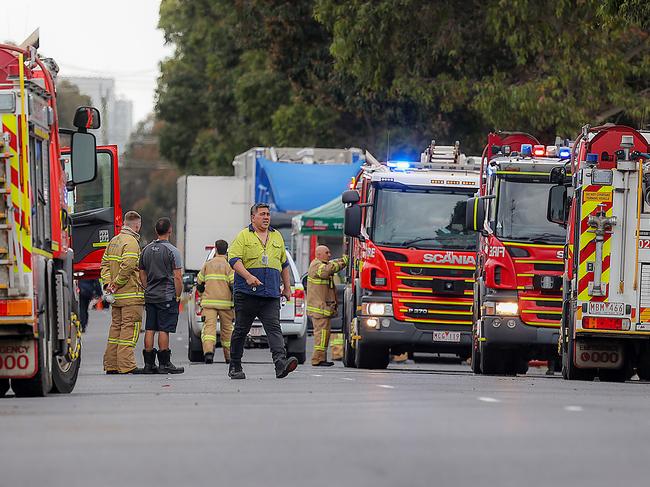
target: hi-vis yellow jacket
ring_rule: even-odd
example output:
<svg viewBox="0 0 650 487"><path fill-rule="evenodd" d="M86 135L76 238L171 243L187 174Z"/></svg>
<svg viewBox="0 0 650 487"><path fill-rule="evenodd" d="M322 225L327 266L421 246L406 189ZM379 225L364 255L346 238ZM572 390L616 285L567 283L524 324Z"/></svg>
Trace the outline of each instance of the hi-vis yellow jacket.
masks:
<svg viewBox="0 0 650 487"><path fill-rule="evenodd" d="M119 234L112 238L106 249L101 262L101 279L105 285L112 283L116 285L117 289L113 295L115 299L113 306L118 307L144 304L144 290L140 281L138 268L140 253L139 240L141 236L128 227L124 226Z"/></svg>
<svg viewBox="0 0 650 487"><path fill-rule="evenodd" d="M348 256L343 256L342 258L325 262L315 259L311 263L308 272L307 295L307 315L318 318L335 316L337 310L336 293L333 276L348 264Z"/></svg>
<svg viewBox="0 0 650 487"><path fill-rule="evenodd" d="M234 272L229 264L225 255L215 255L215 257L206 262L203 266L197 277L197 282L201 284L205 283L205 289L201 296L201 307L205 308L220 309L230 309L234 306L232 294L232 289L234 278Z"/></svg>

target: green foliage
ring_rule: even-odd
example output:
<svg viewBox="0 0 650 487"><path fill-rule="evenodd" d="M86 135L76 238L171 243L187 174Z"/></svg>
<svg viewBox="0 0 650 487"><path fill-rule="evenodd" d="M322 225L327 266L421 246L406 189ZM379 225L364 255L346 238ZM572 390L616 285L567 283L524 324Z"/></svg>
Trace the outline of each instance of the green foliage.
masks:
<svg viewBox="0 0 650 487"><path fill-rule="evenodd" d="M650 40L647 25L648 2L622 0L368 0L162 0L160 26L176 49L174 57L164 62L158 90L157 112L165 124L161 131L161 152L185 172L229 174L233 156L254 145L280 145L361 146L380 156L422 149L432 137L442 143L460 139L466 152L479 152L489 129L529 131L548 141L556 135L573 136L584 122L622 121L637 126L648 120L648 96L650 92Z"/></svg>

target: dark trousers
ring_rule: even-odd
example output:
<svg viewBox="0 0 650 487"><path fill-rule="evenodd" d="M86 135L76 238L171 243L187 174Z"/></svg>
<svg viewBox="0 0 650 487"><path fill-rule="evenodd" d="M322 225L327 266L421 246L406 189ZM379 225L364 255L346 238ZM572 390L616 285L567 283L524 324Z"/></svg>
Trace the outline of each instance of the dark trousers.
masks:
<svg viewBox="0 0 650 487"><path fill-rule="evenodd" d="M240 363L243 355L245 340L256 317L262 322L268 341L274 363L287 357L280 325L280 299L258 297L239 292L234 295L235 315L235 323L231 341L231 362Z"/></svg>
<svg viewBox="0 0 650 487"><path fill-rule="evenodd" d="M81 295L79 297L79 317L82 329L82 331L86 329L89 317L88 310L92 297L85 297Z"/></svg>

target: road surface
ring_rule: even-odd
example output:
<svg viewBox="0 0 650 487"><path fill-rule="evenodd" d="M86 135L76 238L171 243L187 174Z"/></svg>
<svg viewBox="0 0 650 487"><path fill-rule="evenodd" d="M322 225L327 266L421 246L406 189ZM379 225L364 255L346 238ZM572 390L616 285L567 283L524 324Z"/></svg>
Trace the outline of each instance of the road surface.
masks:
<svg viewBox="0 0 650 487"><path fill-rule="evenodd" d="M0 398L0 486L209 486L358 486L592 486L646 485L650 480L650 384L637 382L622 384L565 382L558 375L547 378L539 368L517 378L474 377L467 366L426 363L391 365L387 371L366 371L343 368L340 363L329 369L302 366L285 380L275 380L268 350L247 350L245 354L247 381L229 381L225 364L187 364L185 332L172 337L175 363L186 366L186 374L175 376L107 376L102 373L101 358L108 328L109 313L93 312L83 351L83 366L73 394L30 399Z"/></svg>

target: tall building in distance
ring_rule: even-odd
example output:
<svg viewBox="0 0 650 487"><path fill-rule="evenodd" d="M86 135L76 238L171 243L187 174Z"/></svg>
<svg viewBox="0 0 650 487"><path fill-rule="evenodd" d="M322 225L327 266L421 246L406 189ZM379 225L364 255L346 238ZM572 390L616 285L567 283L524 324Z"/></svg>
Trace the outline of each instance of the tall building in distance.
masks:
<svg viewBox="0 0 650 487"><path fill-rule="evenodd" d="M95 132L98 144L104 145L109 144L117 144L121 154L126 150L129 137L133 129L133 104L131 100L115 95L115 80L111 78L89 77L67 77L61 76L60 79L68 81L79 88L80 93L90 97L93 105L99 109L102 117L102 127Z"/></svg>

